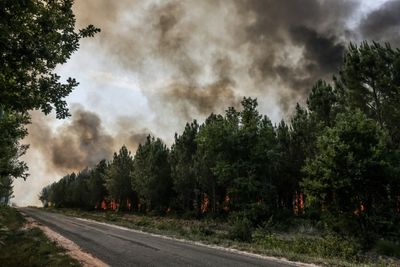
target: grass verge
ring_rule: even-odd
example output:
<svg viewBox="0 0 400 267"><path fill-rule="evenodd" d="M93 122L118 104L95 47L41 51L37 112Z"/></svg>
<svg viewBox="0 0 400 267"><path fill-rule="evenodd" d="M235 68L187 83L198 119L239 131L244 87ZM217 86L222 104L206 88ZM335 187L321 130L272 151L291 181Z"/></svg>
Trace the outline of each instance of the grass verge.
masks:
<svg viewBox="0 0 400 267"><path fill-rule="evenodd" d="M81 266L79 262L64 253L66 252L54 243L47 239L41 230L37 228L25 228L25 220L21 214L16 210L4 205L0 205L0 265L9 267L32 266Z"/></svg>
<svg viewBox="0 0 400 267"><path fill-rule="evenodd" d="M306 224L299 225L295 228L285 232L261 228L249 230L246 223L230 223L224 220L208 219L194 220L163 216L151 216L140 214L108 212L92 212L70 209L62 209L46 208L47 211L109 223L146 232L195 241L199 241L206 244L218 245L263 255L285 258L289 260L316 264L322 266L396 266L400 266L400 259L381 256L375 251L368 253L362 253L361 249L355 240L347 239L330 234L323 234Z"/></svg>

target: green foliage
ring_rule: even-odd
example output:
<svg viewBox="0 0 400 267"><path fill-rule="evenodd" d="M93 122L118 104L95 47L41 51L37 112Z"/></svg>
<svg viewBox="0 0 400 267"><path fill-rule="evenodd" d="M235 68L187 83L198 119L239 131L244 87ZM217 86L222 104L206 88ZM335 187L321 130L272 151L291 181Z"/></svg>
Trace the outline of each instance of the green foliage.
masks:
<svg viewBox="0 0 400 267"><path fill-rule="evenodd" d="M250 221L246 218L236 218L230 228L228 234L229 238L240 241L246 242L250 242L252 239L252 225Z"/></svg>
<svg viewBox="0 0 400 267"><path fill-rule="evenodd" d="M198 190L199 184L196 178L195 167L195 161L194 157L197 150L197 144L195 140L198 132L198 127L197 121L193 121L193 123L186 125L184 132L179 136L175 134L175 142L172 146L170 155L171 171L171 175L173 182L173 188L177 195L176 198L174 208L182 211L193 210L196 208L195 203L199 201Z"/></svg>
<svg viewBox="0 0 400 267"><path fill-rule="evenodd" d="M131 188L131 177L133 169L133 158L130 151L124 146L119 150L119 154L115 153L112 161L106 171L105 176L105 185L109 195L110 199L117 201L120 205L121 210L126 208L126 203L127 199L131 199L133 192Z"/></svg>
<svg viewBox="0 0 400 267"><path fill-rule="evenodd" d="M148 136L146 142L138 147L133 164L132 179L132 189L138 193L139 198L141 205L143 205L144 210L156 210L159 212L164 212L169 207L169 203L172 190L172 181L170 171L170 167L168 159L169 157L169 151L160 139L155 139L152 137Z"/></svg>
<svg viewBox="0 0 400 267"><path fill-rule="evenodd" d="M13 181L11 177L9 176L0 176L0 204L4 204L2 203L8 204L10 199L12 198L13 191L13 187L12 185Z"/></svg>
<svg viewBox="0 0 400 267"><path fill-rule="evenodd" d="M11 183L14 178L27 178L27 165L18 159L24 154L28 147L27 145L21 145L20 141L28 134L24 126L30 122L29 110L38 109L48 115L54 109L57 118L65 118L69 115L65 99L78 84L75 79L68 78L65 84L60 81L60 76L55 73L55 69L59 64L64 64L79 47L79 39L87 37L91 37L100 30L91 25L75 33L75 17L72 11L73 0L57 0L53 1L31 0L19 1L5 0L0 2L0 131L0 198L7 202L12 193Z"/></svg>
<svg viewBox="0 0 400 267"><path fill-rule="evenodd" d="M351 43L345 54L344 61L340 71L340 75L337 81L337 85L342 98L341 102L349 109L359 109L370 118L374 119L379 125L388 129L391 137L398 144L400 136L400 111L398 107L400 106L400 97L399 93L400 87L400 50L391 48L389 44L383 46L377 43L369 44L365 42L358 46Z"/></svg>
<svg viewBox="0 0 400 267"><path fill-rule="evenodd" d="M105 177L108 166L107 161L103 160L98 163L96 167L90 171L90 177L87 185L89 193L89 199L90 197L89 203L90 207L98 207L98 209L102 202L107 196L107 190L105 186Z"/></svg>
<svg viewBox="0 0 400 267"><path fill-rule="evenodd" d="M292 237L273 234L267 234L259 229L254 232L254 242L268 250L279 250L286 253L292 253L310 256L316 256L333 259L331 258L345 259L351 262L357 262L360 258L360 247L355 240L344 239L336 235L330 234L323 237L290 236Z"/></svg>
<svg viewBox="0 0 400 267"><path fill-rule="evenodd" d="M324 81L320 80L314 85L308 97L307 102L307 106L315 123L319 124L319 128L323 128L327 126L331 127L335 121L336 115L340 110L340 106L338 102L338 95L335 89Z"/></svg>
<svg viewBox="0 0 400 267"><path fill-rule="evenodd" d="M64 98L79 84L70 77L65 84L59 82L60 77L54 71L57 65L64 64L79 47L79 39L86 37L90 37L100 30L91 25L75 33L75 17L72 11L72 0L43 1L35 0L20 1L6 0L0 2L0 42L2 50L2 55L0 59L0 107L22 113L34 109L41 109L46 115L55 109L58 118L64 118L69 115Z"/></svg>
<svg viewBox="0 0 400 267"><path fill-rule="evenodd" d="M197 149L195 157L195 164L196 172L201 189L208 197L210 200L210 210L216 212L221 209L216 204L222 202L225 195L227 185L231 183L230 178L235 171L230 163L231 159L235 154L232 150L235 146L231 143L233 140L234 129L230 129L223 116L211 114L206 120L204 124L200 126L198 134L196 137Z"/></svg>
<svg viewBox="0 0 400 267"><path fill-rule="evenodd" d="M21 228L25 222L24 218L16 210L0 204L0 260L1 266L17 267L22 266L81 266L79 262L66 255L64 250L56 246L56 244L47 239L42 231L37 228L29 229L23 229Z"/></svg>
<svg viewBox="0 0 400 267"><path fill-rule="evenodd" d="M61 180L43 188L39 195L39 199L45 208L51 205L58 207L80 208L87 209L94 209L97 204L98 207L103 199L104 199L106 192L103 175L107 167L105 161L101 161L94 170L85 169L76 175L75 173L64 176Z"/></svg>
<svg viewBox="0 0 400 267"><path fill-rule="evenodd" d="M390 189L392 188L391 181L391 173L389 169L391 152L388 135L381 129L377 123L360 112L355 112L350 114L340 114L333 128L329 128L318 138L318 154L314 159L307 161L303 171L307 177L302 184L308 197L310 205L316 204L325 210L335 215L343 214L343 219L347 216L356 216L361 227L368 229L378 225L371 225L371 216L375 216L391 208Z"/></svg>
<svg viewBox="0 0 400 267"><path fill-rule="evenodd" d="M27 165L18 159L25 153L28 146L19 144L20 140L26 136L27 132L24 125L28 123L29 119L28 115L14 112L9 110L4 110L0 105L0 176L2 179L9 180L21 177L25 179L27 176Z"/></svg>

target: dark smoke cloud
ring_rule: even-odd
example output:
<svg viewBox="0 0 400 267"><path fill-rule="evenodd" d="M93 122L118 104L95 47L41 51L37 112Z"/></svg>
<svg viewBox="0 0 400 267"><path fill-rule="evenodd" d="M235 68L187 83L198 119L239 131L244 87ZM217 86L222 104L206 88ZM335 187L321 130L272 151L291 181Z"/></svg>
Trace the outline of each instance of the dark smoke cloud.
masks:
<svg viewBox="0 0 400 267"><path fill-rule="evenodd" d="M178 116L187 117L185 111L189 110L188 105L201 112L208 112L223 104L235 105L236 98L232 97L224 100L218 95L226 90L221 80L232 80L230 96L252 95L261 98L273 95L283 114L287 114L298 99L305 99L314 82L319 79L330 79L332 75L337 73L345 47L349 41L357 42L363 39L383 41L399 42L400 2L396 0L391 1L366 16L361 22L359 28L349 29L349 22L363 3L361 0L288 0L284 1L268 0L249 0L225 1L213 0L193 1L130 1L78 0L75 7L80 24L94 23L104 30L100 35L100 46L123 68L139 74L144 92L151 102L153 96L165 96L164 101L172 104L159 107L158 112L163 113L164 109L178 102L183 107L174 109ZM217 94L215 98L220 100L205 104L203 97L197 97L199 87L209 91L203 95ZM215 57L222 58L233 66L220 77L221 66L215 64ZM154 86L153 80L169 80L161 86ZM215 90L216 84L222 84L221 90Z"/></svg>
<svg viewBox="0 0 400 267"><path fill-rule="evenodd" d="M101 159L110 159L114 151L124 144L131 150L135 150L139 143L143 142L145 138L150 132L141 132L145 129L135 130L132 121L128 128L122 119L118 124L124 128L123 134L119 133L112 135L106 132L103 124L99 116L95 113L85 110L79 106L72 109L72 116L70 121L63 124L53 131L51 128L52 121L37 112L32 112L32 123L28 128L29 133L27 141L31 144L32 149L36 149L40 150L49 171L54 172L63 172L78 171L88 167L92 167L98 163Z"/></svg>
<svg viewBox="0 0 400 267"><path fill-rule="evenodd" d="M315 81L320 78L328 78L335 72L340 63L344 45L343 39L346 34L346 22L360 3L355 0L325 1L317 0L290 0L286 1L258 0L218 1L214 0L194 1L130 1L78 0L75 5L78 21L81 25L92 23L103 29L99 37L99 45L122 68L139 74L144 92L151 102L153 96L162 97L167 104L159 107L157 111L162 114L165 108L169 108L183 119L187 118L187 112L193 109L205 115L211 111L215 111L222 105L234 106L237 102L236 96L251 95L261 98L273 94L283 113L287 113L297 100L305 97ZM298 60L293 60L290 51L297 48ZM154 80L169 80L161 85L153 85ZM181 107L172 107L176 103L180 103ZM227 86L225 81L229 81L229 91ZM301 96L294 98L294 93Z"/></svg>
<svg viewBox="0 0 400 267"><path fill-rule="evenodd" d="M122 145L126 145L130 150L135 151L140 144L145 142L149 134L154 136L151 130L141 125L142 118L134 117L129 117L125 116L123 117L117 118L117 125L115 131L115 133L113 137L115 145L114 146L114 150L117 151Z"/></svg>
<svg viewBox="0 0 400 267"><path fill-rule="evenodd" d="M113 151L113 140L111 136L105 133L98 115L94 113L86 111L82 109L78 109L74 111L71 123L69 123L61 128L58 135L53 136L51 149L52 161L56 167L70 169L81 169L88 166L93 166L101 160L110 156Z"/></svg>
<svg viewBox="0 0 400 267"><path fill-rule="evenodd" d="M300 43L304 46L304 56L305 60L303 68L314 78L314 82L318 77L322 78L327 75L331 75L339 70L336 68L340 65L345 48L344 44L339 42L334 36L329 36L321 34L314 30L304 27L296 27L291 30L292 38L295 42Z"/></svg>
<svg viewBox="0 0 400 267"><path fill-rule="evenodd" d="M244 40L250 43L257 50L261 50L254 59L250 67L252 75L260 73L263 79L270 77L281 82L283 88L273 88L281 91L279 104L285 113L298 99L292 95L297 94L304 99L315 81L322 78L328 78L336 73L341 61L344 48L343 38L346 34L346 21L358 6L358 1L325 1L311 0L307 1L297 0L280 1L266 0L250 0L241 2L241 13L245 16L254 15L253 22L247 26L247 33ZM286 59L278 56L287 45L292 50L296 48L301 48L300 57L297 63L291 63Z"/></svg>
<svg viewBox="0 0 400 267"><path fill-rule="evenodd" d="M206 53L207 58L202 58L202 46L206 46L212 37L207 29L198 24L204 20L203 16L193 21L191 17L196 10L190 10L195 2L167 1L159 3L152 1L145 3L136 3L131 5L126 2L122 3L115 1L110 6L109 1L85 1L76 1L75 7L81 26L91 22L103 29L99 37L100 46L123 68L139 73L144 93L149 99L153 96L164 97L163 101L172 104L177 101L182 104L182 108L175 108L171 105L163 105L157 109L163 114L162 107L169 107L179 113L175 114L187 119L188 106L193 105L194 109L204 115L215 110L220 105L226 104L231 105L236 105L235 94L232 87L228 88L226 80L230 79L228 67L230 60L222 48L217 45ZM81 17L80 14L94 5L99 10L109 9L111 14L104 17L90 16L86 14ZM197 6L197 10L211 11L217 6L211 1L205 1ZM214 77L205 81L199 81L204 74L204 65L209 65L208 60L210 60L210 72ZM162 86L152 84L152 82L164 79L169 80ZM129 18L124 23L120 22L120 17ZM218 94L214 98L222 101L213 101L212 93ZM222 35L217 38L225 39ZM114 16L117 12L121 16ZM106 13L101 10L99 14ZM205 101L208 96L209 102ZM221 85L220 89L215 87ZM119 28L114 27L119 24Z"/></svg>
<svg viewBox="0 0 400 267"><path fill-rule="evenodd" d="M363 36L368 39L380 42L389 42L395 46L400 46L400 1L396 0L393 0L386 3L377 10L372 12L361 21L360 26L360 31Z"/></svg>
<svg viewBox="0 0 400 267"><path fill-rule="evenodd" d="M223 112L226 107L231 106L238 107L241 99L234 95L232 88L234 85L233 81L227 80L220 80L212 84L202 87L189 84L177 83L170 84L164 92L160 96L160 102L171 103L169 108L175 111L176 113L181 115L186 121L190 121L200 114L209 114L216 111L216 107L219 107L218 111Z"/></svg>

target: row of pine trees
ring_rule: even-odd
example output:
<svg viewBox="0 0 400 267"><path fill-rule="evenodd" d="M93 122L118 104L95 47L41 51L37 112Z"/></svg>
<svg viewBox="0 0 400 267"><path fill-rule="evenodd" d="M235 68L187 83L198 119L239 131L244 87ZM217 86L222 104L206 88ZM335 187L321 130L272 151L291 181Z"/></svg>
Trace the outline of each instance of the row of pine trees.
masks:
<svg viewBox="0 0 400 267"><path fill-rule="evenodd" d="M176 134L174 144L169 149L160 139L150 136L138 148L134 156L124 145L111 161L100 161L96 167L67 175L57 182L43 188L40 198L45 205L87 209L114 208L136 212L187 214L197 217L209 214L224 216L238 213L256 226L270 219L281 220L301 216L317 221L324 221L335 228L358 234L372 233L382 235L399 236L400 214L400 50L384 45L364 43L360 46L350 45L345 53L343 63L332 83L318 81L311 90L305 106L297 105L291 118L276 125L257 111L257 99L244 98L239 110L229 107L224 114L211 114L201 125L196 121L187 124L182 134Z"/></svg>

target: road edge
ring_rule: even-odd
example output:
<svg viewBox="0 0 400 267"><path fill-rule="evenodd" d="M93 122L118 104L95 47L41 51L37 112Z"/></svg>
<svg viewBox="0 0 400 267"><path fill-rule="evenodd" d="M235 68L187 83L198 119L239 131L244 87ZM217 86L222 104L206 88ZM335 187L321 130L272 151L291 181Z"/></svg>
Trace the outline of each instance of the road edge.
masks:
<svg viewBox="0 0 400 267"><path fill-rule="evenodd" d="M47 226L41 223L23 212L19 211L25 218L27 222L28 227L39 228L46 236L50 240L54 242L59 246L66 250L67 254L81 263L85 267L110 267L110 266L91 254L83 250L82 248L72 241L59 233L51 229Z"/></svg>
<svg viewBox="0 0 400 267"><path fill-rule="evenodd" d="M276 257L263 255L245 251L233 248L224 247L210 244L206 244L202 242L168 236L157 234L147 232L135 229L125 227L117 225L84 218L69 216L78 220L88 222L94 223L111 227L122 230L130 231L133 232L148 235L155 237L166 239L193 245L215 249L232 253L251 257L271 261L278 263L284 263L292 266L309 267L320 267L319 265L294 261L291 261L285 258L281 257L280 258Z"/></svg>

